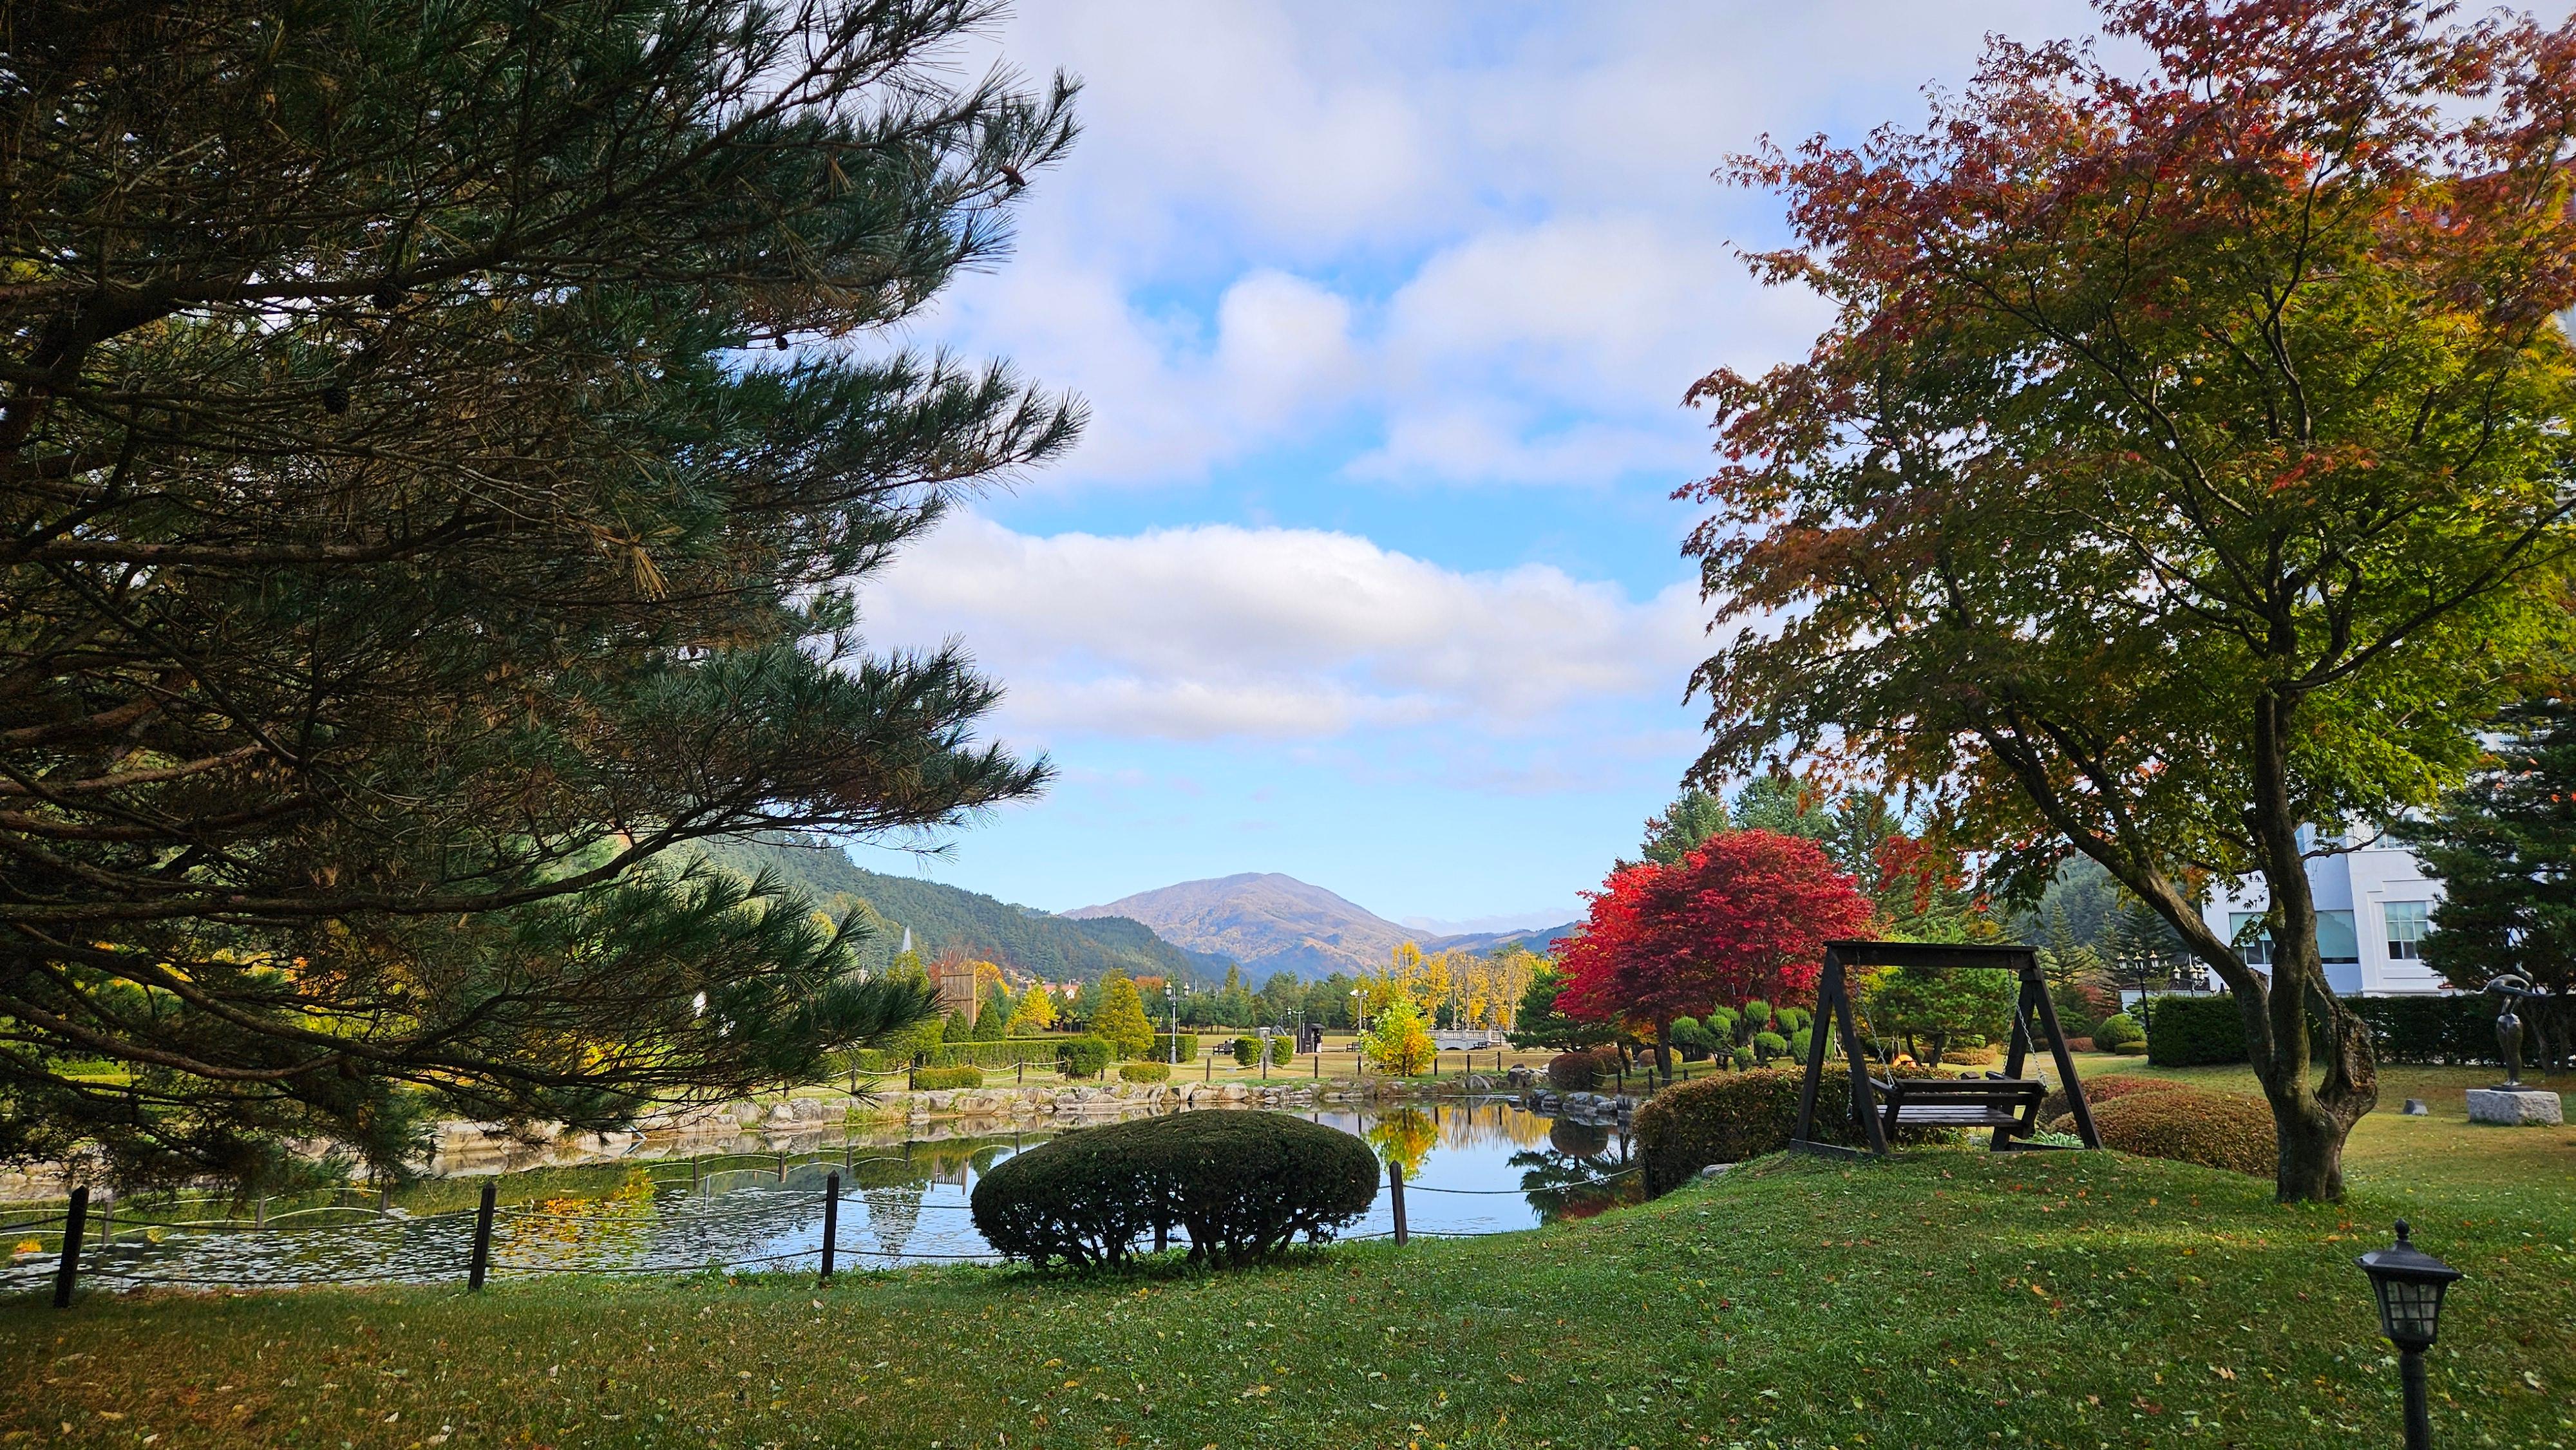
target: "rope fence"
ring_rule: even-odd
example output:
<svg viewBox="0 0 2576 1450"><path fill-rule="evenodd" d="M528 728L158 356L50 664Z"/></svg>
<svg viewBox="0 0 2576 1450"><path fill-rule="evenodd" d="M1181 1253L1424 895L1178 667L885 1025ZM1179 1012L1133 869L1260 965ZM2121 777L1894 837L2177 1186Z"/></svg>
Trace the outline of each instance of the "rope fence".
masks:
<svg viewBox="0 0 2576 1450"><path fill-rule="evenodd" d="M873 1218L882 1213L973 1212L965 1203L908 1202L884 1185L843 1188L844 1173L865 1165L911 1162L910 1154L854 1157L846 1150L835 1155L719 1154L689 1161L685 1180L667 1159L645 1174L655 1190L687 1184L694 1192L716 1177L750 1171L773 1176L782 1186L796 1169L827 1169L819 1200L823 1239L814 1247L742 1258L718 1254L692 1262L584 1264L534 1261L517 1254L494 1255L495 1224L582 1226L599 1220L593 1211L498 1204L499 1180L484 1180L476 1206L415 1215L391 1206L380 1192L378 1205L332 1203L270 1213L263 1198L254 1217L164 1218L117 1212L112 1200L93 1206L86 1186L73 1189L63 1211L0 1223L0 1232L40 1231L61 1241L52 1290L56 1308L69 1307L79 1278L87 1275L121 1284L240 1288L253 1284L338 1285L452 1282L458 1271L453 1254L436 1254L417 1266L350 1271L290 1265L265 1265L258 1277L167 1272L110 1263L101 1258L121 1232L155 1231L154 1244L173 1234L188 1238L292 1239L319 1232L436 1231L471 1217L470 1236L460 1243L468 1292L479 1291L489 1274L730 1275L790 1265L814 1265L827 1281L841 1255L873 1260L999 1263L1007 1258L996 1251L963 1252L861 1247L838 1242L838 1208L845 1201L865 1205ZM1407 1182L1400 1163L1387 1163L1391 1229L1334 1237L1343 1243L1414 1238L1404 1205L1407 1191L1456 1196L1518 1196L1612 1187L1640 1170L1638 1164L1586 1179L1516 1188L1447 1187ZM775 1203L724 1209L699 1208L688 1216L691 1226L723 1229L778 1220ZM1427 1238L1474 1238L1527 1231L1516 1229L1424 1229ZM240 1202L215 1193L155 1200L159 1206ZM571 1256L587 1247L578 1232L562 1242ZM86 1262L85 1241L93 1224L99 1234Z"/></svg>

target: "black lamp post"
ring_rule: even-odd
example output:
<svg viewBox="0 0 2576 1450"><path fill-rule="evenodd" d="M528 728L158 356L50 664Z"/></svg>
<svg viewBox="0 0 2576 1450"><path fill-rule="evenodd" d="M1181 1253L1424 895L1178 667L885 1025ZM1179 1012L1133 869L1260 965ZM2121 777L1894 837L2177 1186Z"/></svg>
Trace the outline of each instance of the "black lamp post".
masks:
<svg viewBox="0 0 2576 1450"><path fill-rule="evenodd" d="M2405 1404L2407 1450L2430 1450L2431 1444L2423 1352L2435 1342L2443 1297L2448 1286L2464 1274L2412 1246L2404 1219L2395 1224L2397 1240L2393 1246L2360 1255L2356 1262L2369 1277L2375 1294L2384 1335L2398 1348Z"/></svg>

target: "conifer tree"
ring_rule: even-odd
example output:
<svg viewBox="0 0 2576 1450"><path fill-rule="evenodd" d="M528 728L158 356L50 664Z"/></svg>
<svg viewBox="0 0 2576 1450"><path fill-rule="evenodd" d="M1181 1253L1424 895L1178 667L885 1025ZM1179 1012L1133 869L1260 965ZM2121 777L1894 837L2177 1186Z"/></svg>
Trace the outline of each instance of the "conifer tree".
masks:
<svg viewBox="0 0 2576 1450"><path fill-rule="evenodd" d="M1122 1058L1140 1059L1149 1055L1153 1046L1154 1031L1144 1011L1141 997L1133 981L1122 972L1113 971L1102 976L1099 991L1099 1005L1089 1024L1089 1031L1109 1043Z"/></svg>
<svg viewBox="0 0 2576 1450"><path fill-rule="evenodd" d="M1036 790L1045 772L974 738L997 693L957 649L871 654L855 634L854 584L977 487L1053 456L1074 436L1078 411L991 368L900 351L895 333L959 272L997 259L1008 201L1070 143L1069 90L955 72L955 45L990 13L978 0L619 0L131 4L72 0L11 10L0 131L10 202L0 215L0 921L0 1158L99 1153L127 1184L282 1173L289 1141L324 1139L397 1173L428 1114L608 1127L658 1099L726 1094L815 1074L826 1051L886 1033L935 1009L895 974L862 983L843 939L779 884L678 865L688 842L778 829L914 835Z"/></svg>

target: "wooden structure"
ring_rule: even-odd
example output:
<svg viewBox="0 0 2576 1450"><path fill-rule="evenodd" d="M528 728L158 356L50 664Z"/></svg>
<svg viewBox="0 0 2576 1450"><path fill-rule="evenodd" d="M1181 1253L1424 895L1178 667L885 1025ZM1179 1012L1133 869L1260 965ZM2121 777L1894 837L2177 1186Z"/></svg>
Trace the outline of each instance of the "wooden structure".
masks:
<svg viewBox="0 0 2576 1450"><path fill-rule="evenodd" d="M2032 1050L2042 1039L2053 1058L2079 1137L2087 1149L2101 1145L2033 949L2029 947L1841 940L1827 943L1791 1147L1797 1151L1852 1157L1860 1150L1814 1141L1815 1111L1830 1033L1839 1042L1851 1076L1851 1108L1872 1153L1887 1155L1899 1124L1991 1130L1990 1149L2006 1151L2032 1146L2019 1141L2036 1131L2036 1110L2049 1089L2046 1082L2022 1076ZM1881 965L1920 969L2003 969L2017 974L2019 989L2004 1072L1958 1078L1874 1078L1862 1046L1850 984L1851 970Z"/></svg>

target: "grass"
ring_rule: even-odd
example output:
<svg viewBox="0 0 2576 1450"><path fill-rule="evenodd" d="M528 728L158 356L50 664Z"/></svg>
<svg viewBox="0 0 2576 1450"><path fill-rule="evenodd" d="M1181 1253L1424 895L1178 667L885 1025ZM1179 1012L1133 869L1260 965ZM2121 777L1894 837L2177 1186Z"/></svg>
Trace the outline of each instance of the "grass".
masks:
<svg viewBox="0 0 2576 1450"><path fill-rule="evenodd" d="M2576 1134L2534 1130L2405 1138L2375 1115L2354 1147L2354 1200L2339 1208L2282 1209L2256 1180L2114 1155L1915 1154L1885 1165L1770 1159L1651 1204L1529 1234L1473 1241L1347 1245L1271 1269L1223 1276L1055 1279L977 1268L848 1275L823 1289L804 1278L504 1282L477 1299L441 1289L95 1297L64 1315L23 1299L0 1310L0 1444L125 1446L617 1446L1410 1447L2284 1446L2395 1441L2398 1385L2352 1259L2409 1212L2425 1245L2467 1271L2434 1356L2435 1428L2446 1446L2562 1447L2576 1443L2576 1221L2563 1194L2576 1169ZM2477 1166L2491 1152L2557 1177L2515 1192L2512 1173Z"/></svg>

